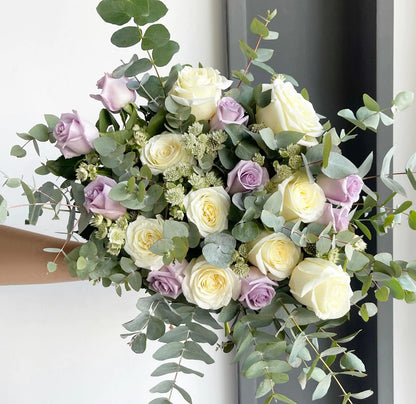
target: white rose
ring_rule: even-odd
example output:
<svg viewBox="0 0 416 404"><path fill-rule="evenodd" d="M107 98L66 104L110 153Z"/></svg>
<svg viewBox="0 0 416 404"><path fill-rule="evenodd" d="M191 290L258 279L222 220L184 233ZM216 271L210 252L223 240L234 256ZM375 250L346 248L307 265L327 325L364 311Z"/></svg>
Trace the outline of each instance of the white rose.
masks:
<svg viewBox="0 0 416 404"><path fill-rule="evenodd" d="M185 150L181 134L168 133L163 134L156 135L149 139L146 144L142 149L140 155L140 159L142 163L148 165L154 175L162 173L168 168L181 162L192 164L194 158Z"/></svg>
<svg viewBox="0 0 416 404"><path fill-rule="evenodd" d="M315 139L322 134L323 130L322 126L319 122L319 118L315 112L313 106L309 101L305 100L301 94L296 91L292 84L277 78L270 84L263 84L263 92L272 89L272 94L271 103L267 106L263 108L258 107L256 118L258 123L263 123L272 129L274 133L278 133L282 131L296 131L306 134L297 144L307 146L313 146L319 142Z"/></svg>
<svg viewBox="0 0 416 404"><path fill-rule="evenodd" d="M350 285L350 278L347 273L343 271L342 267L331 262L320 258L307 258L296 266L291 276L289 284L290 290L292 294L298 301L316 314L322 320L341 318L350 310L350 300L353 294Z"/></svg>
<svg viewBox="0 0 416 404"><path fill-rule="evenodd" d="M208 234L220 232L228 228L228 217L230 206L230 198L227 192L221 187L209 187L190 192L185 197L183 202L188 219L196 225L202 237L206 237Z"/></svg>
<svg viewBox="0 0 416 404"><path fill-rule="evenodd" d="M138 216L136 220L128 225L126 232L126 242L124 248L127 253L132 257L137 267L153 270L159 270L163 265L163 260L162 256L157 255L150 251L149 249L154 243L163 238L163 220L159 217L155 219L147 218L143 216Z"/></svg>
<svg viewBox="0 0 416 404"><path fill-rule="evenodd" d="M282 233L277 233L263 232L253 243L249 252L248 257L249 262L254 265L264 274L275 280L282 280L290 276L294 267L296 266L300 259L301 255L301 249L292 242L287 236Z"/></svg>
<svg viewBox="0 0 416 404"><path fill-rule="evenodd" d="M223 76L217 70L210 67L206 68L193 68L187 65L179 73L178 78L171 90L170 93L174 101L182 105L191 107L191 113L195 116L197 121L202 120L208 120L215 114L218 102L221 97L221 92L229 87L233 82L227 79Z"/></svg>
<svg viewBox="0 0 416 404"><path fill-rule="evenodd" d="M286 221L294 221L298 219L302 220L305 223L310 223L315 221L322 216L326 200L323 190L315 183L310 183L306 175L299 175L290 177L279 184L278 189L283 195L282 205L280 214L284 217Z"/></svg>
<svg viewBox="0 0 416 404"><path fill-rule="evenodd" d="M184 273L185 277L182 286L183 293L188 302L192 303L203 309L218 309L227 305L231 299L235 300L239 297L241 289L241 282L238 276L229 268L218 268L211 265L202 257L192 260L186 268Z"/></svg>

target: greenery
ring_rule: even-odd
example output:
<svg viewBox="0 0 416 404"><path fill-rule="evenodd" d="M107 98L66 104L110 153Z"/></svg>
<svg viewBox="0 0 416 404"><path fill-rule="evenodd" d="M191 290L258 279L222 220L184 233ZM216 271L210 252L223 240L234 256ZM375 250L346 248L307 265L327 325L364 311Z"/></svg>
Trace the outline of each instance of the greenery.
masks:
<svg viewBox="0 0 416 404"><path fill-rule="evenodd" d="M366 366L348 345L360 331L347 336L337 334L336 327L358 314L364 323L378 312L373 299L383 303L391 297L411 303L416 300L416 263L393 259L390 252L368 253L365 241L391 230L405 218L410 228L416 231L416 213L409 199L397 205L393 197L407 193L391 169L394 148L385 155L379 177L390 193L384 199L365 184L373 162L372 152L358 168L341 151L343 145L365 131L377 132L379 125L393 125L394 114L407 108L414 101L412 92L399 92L390 105L381 107L369 94L363 94L363 104L356 112L345 108L338 113L350 129L337 131L328 120L321 125L305 89L296 92L297 81L292 76L279 74L269 65L274 49L259 46L279 36L268 27L277 14L275 10L253 19L249 29L257 39L255 48L240 40L239 46L248 65L232 72L235 81L233 85L213 69L175 64L164 77L158 68L169 64L179 47L161 21L168 8L159 0L102 0L96 9L103 20L117 27L110 40L116 47L140 47L141 52L113 70L111 79L122 80L130 96L140 95L146 101L139 106L132 99L115 111L104 103L96 123L97 135L87 150L43 162L35 171L38 176L53 174L58 178L33 188L22 179L6 176L5 186L22 190L28 201L27 224L36 224L45 209L52 209L57 218L62 211L69 213L67 228L68 240L77 233L86 243L64 255L71 275L113 288L118 293L143 290L148 293L137 301L138 316L124 325L131 349L138 354L145 352L148 339L162 343L152 356L161 363L151 374L161 380L150 391L158 396L150 404L172 403L178 395L190 404L193 400L180 385L180 373L202 377L197 360L211 365L214 361L206 351L207 344L232 354L246 379L261 378L255 398L264 397L265 403L294 401L279 393L279 386L295 375L302 389L308 383L315 384L312 400L323 398L331 387L340 389L342 404L371 397L372 390L353 393L344 390L339 376L365 377ZM11 147L11 155L23 159L31 143L39 156L41 143L59 144L66 132L64 118L45 114L45 121L18 135L25 143ZM318 275L320 282L333 282L327 272L349 280L347 286L332 283L321 290L297 289L307 276L295 282L293 274L307 264L315 269L325 263ZM290 108L283 102L277 107L280 90L296 98L296 125L280 125L278 131L265 121L278 115L269 108ZM241 116L217 129L213 124L227 96L242 110ZM322 183L339 184L351 179L360 184L359 190L343 189L347 201L337 200ZM250 292L243 293L255 276L262 278L265 303L248 302ZM198 98L199 88L180 88L184 74L189 82L197 74L212 93ZM416 153L405 165L403 176L415 190ZM331 295L332 290L347 297L347 311L326 314L320 305L337 306L343 297ZM270 74L272 84L256 84L250 69L253 64ZM260 181L255 187L241 181L244 175L235 171L241 165L255 168L249 173ZM0 223L5 222L11 208L0 195ZM51 273L57 269L56 259L64 249L44 249L56 257L46 266ZM214 109L208 118L200 114L197 107L214 102ZM349 296L351 278L358 279L359 287ZM332 213L332 220L323 220L324 204ZM102 207L95 199L94 191L107 201ZM307 302L301 301L309 292L318 294ZM279 272L299 255L284 275ZM169 145L156 146L162 135ZM241 178L235 192L232 178ZM166 164L163 155L174 150ZM344 215L342 224L334 215ZM160 146L160 153L150 154ZM101 186L89 191L96 183Z"/></svg>

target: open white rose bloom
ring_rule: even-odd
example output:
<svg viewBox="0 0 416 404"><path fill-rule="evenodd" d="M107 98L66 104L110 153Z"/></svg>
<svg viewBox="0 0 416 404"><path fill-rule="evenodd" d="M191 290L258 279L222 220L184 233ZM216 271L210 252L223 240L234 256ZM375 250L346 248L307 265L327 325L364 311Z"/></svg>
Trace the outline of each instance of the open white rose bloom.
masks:
<svg viewBox="0 0 416 404"><path fill-rule="evenodd" d="M58 146L63 156L42 162L35 174L57 177L33 188L21 177L6 177L5 186L22 189L29 206L28 224L34 225L45 209L66 213L68 239L76 235L85 243L64 256L71 275L106 287L113 286L118 294L144 292L137 302L138 316L124 325L134 353L145 352L148 340L158 340L161 344L152 357L163 362L152 374L163 378L151 391L158 395L151 404L192 403L190 396L181 386L181 373L201 375L198 360L208 364L214 361L205 350L206 344L215 345L233 358L246 378L262 378L255 397L264 397L266 403L294 401L279 392L280 386L291 378L314 385L313 400L323 397L331 386L339 389L341 404L372 395L371 385L363 392L351 394L343 388L339 376L365 376L365 366L350 348L344 336L335 327L353 318L366 323L378 310L372 300L385 301L391 296L411 303L416 300L416 263L393 259L390 253L368 251L366 241L374 235L387 233L405 217L410 228L416 230L416 211L411 209L412 202L406 199L397 207L391 199L404 188L389 170L393 151L387 152L380 175L391 196L382 198L369 187L367 175L373 163L372 153L357 168L341 150L344 143L355 137L347 134L393 123L394 113L406 109L413 101L413 93L402 92L388 105L382 107L367 93L357 113L344 109L338 114L345 119L346 131L335 128L315 111L312 101L306 100L288 75L272 74L269 83L256 83L251 71L252 62L269 73L276 69L267 64L274 50L261 48L262 39L276 39L277 33L269 29L276 11L254 19L250 27L257 40L255 48L239 41L248 64L233 72L234 83L213 67L170 66L165 77L160 68L168 65L179 47L160 20L168 8L159 0L102 0L96 9L102 18L117 28L110 41L120 47L137 46L139 52L98 83L103 95L94 97L104 104L94 125L81 122L77 112L45 116L47 121L20 135L26 143L12 147L11 154L22 159L31 143L37 151L41 143ZM408 180L415 189L416 155L405 163L400 181ZM4 222L11 210L0 195L0 222ZM56 271L56 259L52 257L47 269ZM332 346L323 356L321 346Z"/></svg>

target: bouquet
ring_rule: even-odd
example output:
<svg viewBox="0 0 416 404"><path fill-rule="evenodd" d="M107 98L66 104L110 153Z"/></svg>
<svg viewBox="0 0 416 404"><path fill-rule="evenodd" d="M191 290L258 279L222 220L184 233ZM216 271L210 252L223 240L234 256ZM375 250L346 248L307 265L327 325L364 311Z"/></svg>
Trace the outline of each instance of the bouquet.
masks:
<svg viewBox="0 0 416 404"><path fill-rule="evenodd" d="M54 174L58 179L33 188L19 178L6 177L6 186L21 187L29 202L28 224L35 224L45 208L68 213L67 240L77 234L86 242L66 255L63 249L45 249L56 256L48 264L48 271L56 271L56 258L63 253L71 275L115 288L116 292L145 290L147 295L137 301L138 316L124 325L133 352L144 353L147 340L158 340L162 344L153 357L163 362L151 375L165 378L151 390L159 395L151 404L172 403L176 393L191 404L191 396L180 386L180 372L203 376L196 365L183 364L189 360L213 363L203 344L216 345L240 364L245 378L261 378L255 397L265 397L265 403L294 401L279 392L279 386L295 373L302 389L308 383L316 383L312 399L324 397L333 382L339 388L343 404L370 397L372 391L346 392L339 379L339 375L365 376L365 365L347 345L358 334L338 335L335 327L347 321L356 310L365 322L378 311L372 297L382 302L391 297L413 302L415 298L416 263L393 259L388 251L373 255L366 250L366 240L389 231L406 215L409 227L416 230L416 213L408 200L397 206L393 199L396 194L406 195L403 187L390 172L393 149L385 155L380 177L391 193L384 200L366 185L373 158L372 152L358 168L342 152L342 144L356 137L359 131L377 131L379 124L392 125L394 114L408 107L413 102L413 93L400 92L389 106L382 108L370 95L364 94L363 105L355 112L343 109L337 114L346 119L347 129L338 130L316 112L305 89L298 91L295 78L277 73L268 63L274 50L261 47L262 40L277 40L278 34L268 28L277 11L253 20L249 29L258 38L255 48L240 40L240 47L249 62L229 80L213 67L174 65L167 76L160 74L160 67L167 66L179 47L160 20L166 13L168 8L159 0L102 0L96 10L105 21L120 26L110 40L118 47L140 46L143 56L136 55L97 82L100 94L91 95L104 105L94 125L75 110L59 116L45 115L46 124L39 124L20 136L27 143L12 147L11 154L22 159L30 142L39 154L39 143L53 143L63 155L43 163L35 170L38 175ZM253 64L271 74L270 82L256 85L250 69ZM415 190L416 154L409 159L403 171ZM4 222L9 212L6 200L0 196L0 222ZM224 329L224 339L218 342L217 329Z"/></svg>

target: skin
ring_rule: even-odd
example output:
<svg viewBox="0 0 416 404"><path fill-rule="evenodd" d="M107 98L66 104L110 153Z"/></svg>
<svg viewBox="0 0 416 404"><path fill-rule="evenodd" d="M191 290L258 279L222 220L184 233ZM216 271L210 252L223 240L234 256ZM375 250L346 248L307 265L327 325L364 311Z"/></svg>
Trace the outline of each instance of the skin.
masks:
<svg viewBox="0 0 416 404"><path fill-rule="evenodd" d="M75 281L80 279L71 277L66 268L63 254L60 254L56 262L58 266L57 270L52 273L48 272L47 267L47 262L54 261L56 254L43 252L43 248L62 248L66 240L50 237L27 231L5 226L0 226L0 285L9 285L51 283L71 281ZM64 249L67 253L81 244L76 242L68 242Z"/></svg>

